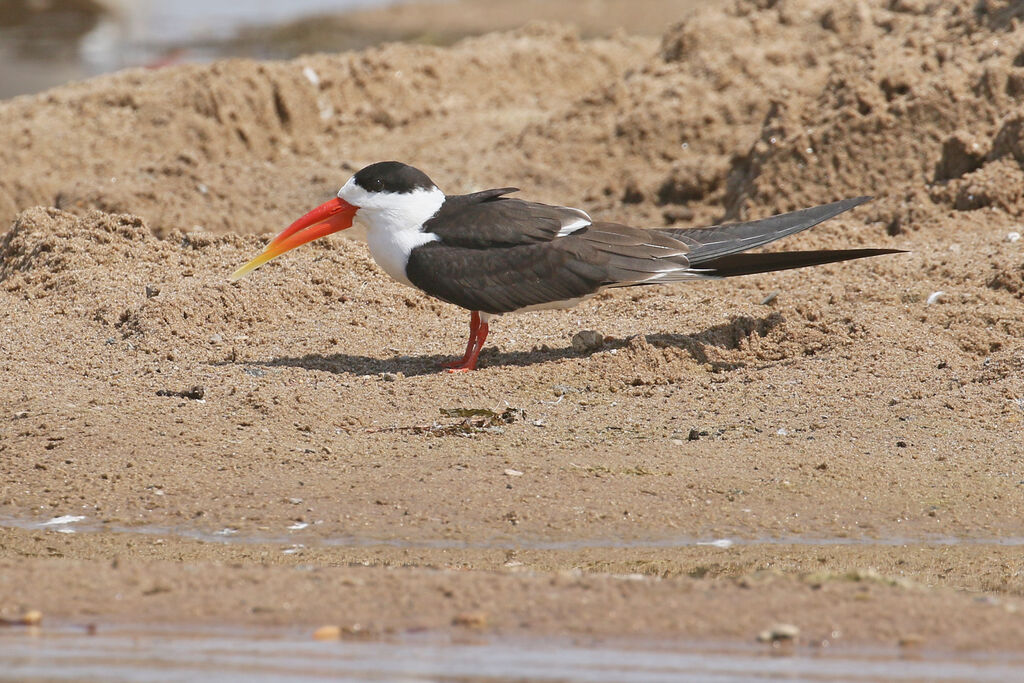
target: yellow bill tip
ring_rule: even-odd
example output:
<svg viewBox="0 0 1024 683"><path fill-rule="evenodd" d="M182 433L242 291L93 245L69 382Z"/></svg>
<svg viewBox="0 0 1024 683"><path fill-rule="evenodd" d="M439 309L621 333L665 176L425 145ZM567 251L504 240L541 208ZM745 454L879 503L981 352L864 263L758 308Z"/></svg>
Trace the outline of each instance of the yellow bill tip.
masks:
<svg viewBox="0 0 1024 683"><path fill-rule="evenodd" d="M238 280L278 255L267 251L265 251L232 273L229 279L233 282Z"/></svg>

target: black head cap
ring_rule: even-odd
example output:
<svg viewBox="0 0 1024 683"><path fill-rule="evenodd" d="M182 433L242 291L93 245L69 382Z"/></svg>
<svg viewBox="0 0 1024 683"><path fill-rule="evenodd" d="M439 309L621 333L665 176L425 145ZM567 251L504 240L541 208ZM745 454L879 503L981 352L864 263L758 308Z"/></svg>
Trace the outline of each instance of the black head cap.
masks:
<svg viewBox="0 0 1024 683"><path fill-rule="evenodd" d="M431 189L436 187L427 175L415 168L396 161L385 161L372 164L358 171L354 176L355 183L369 192L409 193L422 189Z"/></svg>

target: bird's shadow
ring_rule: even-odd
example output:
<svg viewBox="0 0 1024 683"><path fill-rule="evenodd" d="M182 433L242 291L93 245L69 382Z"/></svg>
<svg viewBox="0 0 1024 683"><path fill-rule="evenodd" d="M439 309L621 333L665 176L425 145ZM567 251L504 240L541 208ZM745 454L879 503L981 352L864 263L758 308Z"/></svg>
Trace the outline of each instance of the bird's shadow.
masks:
<svg viewBox="0 0 1024 683"><path fill-rule="evenodd" d="M443 369L441 364L456 359L457 355L398 355L386 358L344 353L324 354L314 353L293 357L285 356L262 362L229 361L225 364L270 367L295 367L341 374L368 375L387 373L401 373L406 377L439 373ZM651 346L680 348L690 354L697 362L710 365L717 371L730 370L745 366L743 362L724 362L714 360L707 347L729 350L738 349L743 340L753 335L765 336L785 319L777 311L763 317L737 316L725 323L709 327L692 335L673 333L654 333L643 336ZM480 359L482 367L521 367L570 358L581 358L590 354L577 351L571 346L551 349L545 346L528 351L500 351L494 348L484 349ZM632 338L608 338L600 349L605 350L624 348L631 343Z"/></svg>

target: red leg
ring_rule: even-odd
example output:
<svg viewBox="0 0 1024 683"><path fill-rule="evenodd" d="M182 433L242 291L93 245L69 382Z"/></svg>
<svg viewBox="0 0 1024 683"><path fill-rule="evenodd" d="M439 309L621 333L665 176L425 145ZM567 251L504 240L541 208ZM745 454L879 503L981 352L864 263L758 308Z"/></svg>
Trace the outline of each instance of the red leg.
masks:
<svg viewBox="0 0 1024 683"><path fill-rule="evenodd" d="M464 356L460 360L442 363L441 366L447 368L456 368L461 367L470 361L471 356L476 343L479 330L481 325L479 311L471 311L470 332L469 338Z"/></svg>
<svg viewBox="0 0 1024 683"><path fill-rule="evenodd" d="M450 366L448 372L464 372L476 369L477 364L480 353L488 335L489 327L487 322L480 322L477 317L478 323L474 340L471 334L471 348L467 348L467 355L458 363Z"/></svg>

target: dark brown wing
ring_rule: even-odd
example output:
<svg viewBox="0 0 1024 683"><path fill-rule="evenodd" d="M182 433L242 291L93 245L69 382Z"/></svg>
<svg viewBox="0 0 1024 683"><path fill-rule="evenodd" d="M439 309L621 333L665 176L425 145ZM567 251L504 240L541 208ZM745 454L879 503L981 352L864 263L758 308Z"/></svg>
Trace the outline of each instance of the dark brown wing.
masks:
<svg viewBox="0 0 1024 683"><path fill-rule="evenodd" d="M468 309L498 314L533 306L585 297L607 286L641 283L669 272L685 271L688 267L685 255L686 246L664 234L610 223L595 223L587 229L555 240L500 248L475 248L452 245L443 240L426 244L412 251L406 269L407 278L416 286L433 296Z"/></svg>
<svg viewBox="0 0 1024 683"><path fill-rule="evenodd" d="M452 199L468 199L467 206L452 205L450 214L442 215L444 208L424 227L441 238L412 250L407 266L408 280L431 295L468 309L498 314L529 307L585 297L605 287L666 283L701 278L715 278L787 269L891 253L897 250L879 249L836 250L758 254L740 253L811 227L868 200L861 197L750 222L693 229L666 229L644 230L611 223L594 223L566 230L564 221L582 213L576 210L497 198L507 190L495 190Z"/></svg>
<svg viewBox="0 0 1024 683"><path fill-rule="evenodd" d="M516 191L516 188L503 188L466 195L449 196L436 214L424 224L424 230L438 235L446 245L481 249L547 242L587 227L592 221L586 212L574 208L541 204L501 196Z"/></svg>

